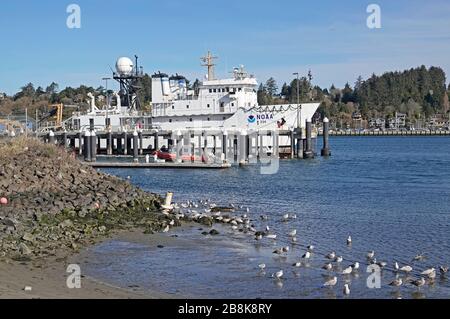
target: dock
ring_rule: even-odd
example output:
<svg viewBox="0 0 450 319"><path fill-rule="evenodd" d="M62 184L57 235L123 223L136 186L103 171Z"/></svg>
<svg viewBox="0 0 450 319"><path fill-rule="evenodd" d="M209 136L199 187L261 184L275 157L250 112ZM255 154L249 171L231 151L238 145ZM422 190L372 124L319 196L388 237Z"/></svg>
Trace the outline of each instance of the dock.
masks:
<svg viewBox="0 0 450 319"><path fill-rule="evenodd" d="M230 168L232 164L226 163L201 163L203 162L185 163L166 162L158 163L145 163L123 162L86 162L85 164L90 166L94 168L123 168L146 169L159 169L163 168L168 169L223 169Z"/></svg>

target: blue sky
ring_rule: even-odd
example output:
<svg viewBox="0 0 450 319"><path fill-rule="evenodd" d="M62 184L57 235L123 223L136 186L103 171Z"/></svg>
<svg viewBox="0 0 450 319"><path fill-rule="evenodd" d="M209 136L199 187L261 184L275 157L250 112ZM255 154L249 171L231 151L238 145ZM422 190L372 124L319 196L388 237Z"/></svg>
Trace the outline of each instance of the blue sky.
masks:
<svg viewBox="0 0 450 319"><path fill-rule="evenodd" d="M169 73L181 73L192 79L201 78L205 73L198 58L209 49L219 56L217 74L224 77L235 66L242 64L262 82L272 75L280 85L292 78L292 73L298 71L304 74L311 68L316 84L327 87L333 83L342 87L347 81L353 83L359 74L366 78L371 74L414 67L422 64L440 66L450 75L450 0L373 0L369 1L353 0L340 1L328 0L305 1L299 0L239 0L216 1L212 0L171 1L135 0L73 0L69 1L39 0L1 0L0 21L0 90L11 94L28 82L44 86L55 80L61 87L82 85L102 86L102 77L109 75L117 57L139 55L146 72L151 73L159 70ZM379 4L382 10L382 28L374 30L366 27L366 7L372 3ZM74 2L81 7L81 29L68 29L66 7Z"/></svg>

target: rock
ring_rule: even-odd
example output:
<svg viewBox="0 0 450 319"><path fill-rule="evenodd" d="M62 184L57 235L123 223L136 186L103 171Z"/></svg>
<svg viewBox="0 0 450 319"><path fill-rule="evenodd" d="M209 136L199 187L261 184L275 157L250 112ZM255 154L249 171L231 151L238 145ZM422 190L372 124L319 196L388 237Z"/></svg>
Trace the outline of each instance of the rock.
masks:
<svg viewBox="0 0 450 319"><path fill-rule="evenodd" d="M59 224L59 227L63 229L67 228L71 227L69 228L73 227L73 222L71 220L67 219L65 220Z"/></svg>
<svg viewBox="0 0 450 319"><path fill-rule="evenodd" d="M25 233L22 237L23 240L29 242L34 242L35 239L33 235L29 233Z"/></svg>
<svg viewBox="0 0 450 319"><path fill-rule="evenodd" d="M105 226L101 226L97 229L101 232L105 232L107 229Z"/></svg>
<svg viewBox="0 0 450 319"><path fill-rule="evenodd" d="M19 247L19 252L23 255L29 255L33 252L32 251L25 243L20 243L18 249Z"/></svg>
<svg viewBox="0 0 450 319"><path fill-rule="evenodd" d="M220 234L217 230L213 229L208 233L213 236L215 235L219 235Z"/></svg>

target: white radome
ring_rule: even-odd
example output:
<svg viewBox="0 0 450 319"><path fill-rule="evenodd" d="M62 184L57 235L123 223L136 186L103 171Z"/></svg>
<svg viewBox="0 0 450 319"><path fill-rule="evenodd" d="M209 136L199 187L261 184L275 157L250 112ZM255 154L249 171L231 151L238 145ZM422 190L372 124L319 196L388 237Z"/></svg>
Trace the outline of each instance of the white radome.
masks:
<svg viewBox="0 0 450 319"><path fill-rule="evenodd" d="M117 72L121 75L129 75L132 73L134 64L133 65L133 61L127 57L121 57L117 60L116 64L116 68Z"/></svg>

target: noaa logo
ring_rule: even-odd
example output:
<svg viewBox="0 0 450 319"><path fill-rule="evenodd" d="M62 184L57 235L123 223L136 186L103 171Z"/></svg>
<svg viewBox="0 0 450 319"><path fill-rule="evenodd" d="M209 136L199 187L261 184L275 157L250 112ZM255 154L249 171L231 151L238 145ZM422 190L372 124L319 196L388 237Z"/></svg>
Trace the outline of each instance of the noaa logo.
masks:
<svg viewBox="0 0 450 319"><path fill-rule="evenodd" d="M256 121L256 117L254 115L250 115L249 117L248 115L248 122L251 123L255 123Z"/></svg>

